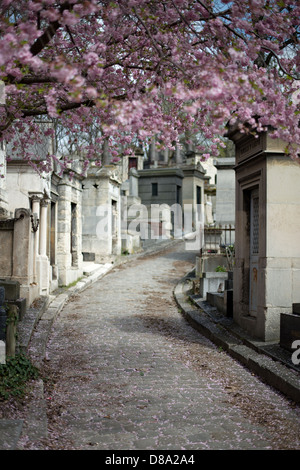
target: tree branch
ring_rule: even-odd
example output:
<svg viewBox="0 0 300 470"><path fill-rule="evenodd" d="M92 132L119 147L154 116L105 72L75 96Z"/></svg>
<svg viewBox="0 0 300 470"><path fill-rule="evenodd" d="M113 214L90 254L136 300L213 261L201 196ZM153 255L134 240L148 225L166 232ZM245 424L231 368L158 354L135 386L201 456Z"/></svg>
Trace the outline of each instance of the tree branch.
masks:
<svg viewBox="0 0 300 470"><path fill-rule="evenodd" d="M267 47L263 46L260 47L263 49L264 49L274 56L276 59L279 67L282 72L286 75L293 78L295 80L300 80L300 76L298 74L298 77L294 76L285 69L282 65L280 61L280 59L276 53L271 49Z"/></svg>
<svg viewBox="0 0 300 470"><path fill-rule="evenodd" d="M69 103L59 107L61 113L62 112L63 112L71 110L78 109L82 106L88 107L92 107L96 105L95 101L91 100L87 100L79 103ZM47 115L48 113L47 108L42 108L44 109L32 109L22 110L23 116L24 117L28 117L40 115Z"/></svg>
<svg viewBox="0 0 300 470"><path fill-rule="evenodd" d="M38 55L51 40L54 36L61 25L58 21L55 21L50 23L48 27L44 32L35 42L32 46L31 45L30 51L34 57L35 56Z"/></svg>
<svg viewBox="0 0 300 470"><path fill-rule="evenodd" d="M96 102L93 100L87 100L77 103L67 103L63 105L58 105L59 111L61 113L73 110L78 109L82 106L87 107L92 107L96 106ZM22 110L23 117L31 117L41 115L46 115L49 113L48 112L45 106L44 108L34 109L26 109ZM111 100L121 101L127 98L127 94L122 94L124 95L118 95L111 98ZM143 92L143 90L140 91Z"/></svg>
<svg viewBox="0 0 300 470"><path fill-rule="evenodd" d="M56 20L57 21L50 22L49 25L41 36L36 40L32 46L31 45L30 51L34 57L35 56L38 55L51 40L55 35L57 30L61 27L60 21ZM63 13L63 11L68 10L72 7L71 6L68 2L65 2L60 8L60 13Z"/></svg>
<svg viewBox="0 0 300 470"><path fill-rule="evenodd" d="M30 85L46 83L57 83L57 79L54 77L41 77L34 76L30 77L23 77L19 80L15 80L14 78L13 82L16 84L25 85Z"/></svg>

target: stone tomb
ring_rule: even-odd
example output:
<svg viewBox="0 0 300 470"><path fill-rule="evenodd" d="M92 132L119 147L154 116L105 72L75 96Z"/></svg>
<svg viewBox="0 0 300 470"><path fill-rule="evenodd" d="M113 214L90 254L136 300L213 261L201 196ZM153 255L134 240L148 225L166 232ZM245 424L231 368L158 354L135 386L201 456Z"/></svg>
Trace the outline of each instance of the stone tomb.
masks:
<svg viewBox="0 0 300 470"><path fill-rule="evenodd" d="M240 133L238 128L231 128L227 136L234 141L236 148L236 228L233 305L233 319L251 335L264 341L279 341L280 333L280 317L282 313L291 313L292 303L300 303L300 246L299 242L300 224L300 195L299 191L300 165L289 158L284 152L285 146L283 142L271 138L269 132L260 133L258 137Z"/></svg>
<svg viewBox="0 0 300 470"><path fill-rule="evenodd" d="M97 167L90 167L86 176L83 182L82 201L82 249L84 261L94 261L97 263L109 262L117 255L121 255L121 198L120 194L121 180L120 168L114 165L106 165L100 169Z"/></svg>
<svg viewBox="0 0 300 470"><path fill-rule="evenodd" d="M6 285L1 284L6 290L6 300L15 301L20 298L25 299L29 306L39 293L39 288L37 284L35 256L35 235L32 231L32 227L30 215L30 210L24 209L16 209L14 218L2 221L0 221L0 242L1 246L5 246L5 250L2 250L2 254L0 262L0 279L6 282Z"/></svg>
<svg viewBox="0 0 300 470"><path fill-rule="evenodd" d="M72 164L73 178L70 178L70 174L66 171L57 184L58 199L57 202L57 247L56 260L59 278L59 285L68 285L78 280L83 274L82 240L81 236L82 230L82 183L83 177L81 174L81 160L74 160Z"/></svg>
<svg viewBox="0 0 300 470"><path fill-rule="evenodd" d="M180 168L172 167L166 167L164 168L157 168L145 169L138 172L139 176L139 195L141 199L141 203L145 206L145 217L148 221L148 232L146 229L141 235L144 247L155 242L159 239L166 239L172 236L178 237L182 236L182 230L178 222L181 215L178 210L179 206L182 207L182 189L184 174Z"/></svg>

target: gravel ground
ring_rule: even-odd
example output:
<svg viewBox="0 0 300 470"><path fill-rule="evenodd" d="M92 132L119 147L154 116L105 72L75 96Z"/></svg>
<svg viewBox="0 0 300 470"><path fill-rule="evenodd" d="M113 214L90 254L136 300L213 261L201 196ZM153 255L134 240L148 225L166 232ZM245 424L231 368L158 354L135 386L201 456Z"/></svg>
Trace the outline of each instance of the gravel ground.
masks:
<svg viewBox="0 0 300 470"><path fill-rule="evenodd" d="M173 290L177 282L193 267L195 254L186 252L182 246L167 250L162 254L143 257L119 266L83 293L70 299L55 322L49 342L42 372L44 379L44 397L47 408L48 428L46 437L39 438L23 435L19 448L44 450L69 449L127 449L174 449L192 450L201 449L300 449L300 411L298 406L260 381L257 377L193 329L182 317L173 298ZM35 382L24 400L1 403L0 418L26 419L26 410L35 403L38 387Z"/></svg>

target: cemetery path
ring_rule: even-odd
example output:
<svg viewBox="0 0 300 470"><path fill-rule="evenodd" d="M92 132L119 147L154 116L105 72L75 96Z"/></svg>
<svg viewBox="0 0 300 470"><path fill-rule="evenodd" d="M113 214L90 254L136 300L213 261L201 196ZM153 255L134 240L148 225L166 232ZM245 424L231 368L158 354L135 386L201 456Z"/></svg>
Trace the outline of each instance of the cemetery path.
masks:
<svg viewBox="0 0 300 470"><path fill-rule="evenodd" d="M48 345L44 368L45 386L45 401L47 405L48 437L31 442L23 438L23 449L130 450L275 449L300 449L299 408L280 394L261 382L258 378L196 331L184 320L173 298L173 289L178 282L194 265L195 254L185 251L182 243L161 253L135 259L117 267L100 280L80 294L71 298L55 321Z"/></svg>

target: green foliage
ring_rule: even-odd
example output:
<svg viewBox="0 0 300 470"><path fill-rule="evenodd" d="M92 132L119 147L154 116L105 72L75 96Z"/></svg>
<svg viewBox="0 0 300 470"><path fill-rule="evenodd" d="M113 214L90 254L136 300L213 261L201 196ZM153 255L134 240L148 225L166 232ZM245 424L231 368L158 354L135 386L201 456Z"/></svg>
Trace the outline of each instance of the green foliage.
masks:
<svg viewBox="0 0 300 470"><path fill-rule="evenodd" d="M82 276L80 277L71 283L67 285L65 285L59 286L63 289L70 289L68 288L73 287L85 277Z"/></svg>
<svg viewBox="0 0 300 470"><path fill-rule="evenodd" d="M0 400L5 400L11 397L22 397L26 391L26 387L29 381L38 378L39 374L38 369L34 366L26 355L21 354L7 359L6 364L0 364Z"/></svg>
<svg viewBox="0 0 300 470"><path fill-rule="evenodd" d="M222 266L219 265L218 267L217 265L216 272L226 272L227 271L226 267Z"/></svg>

